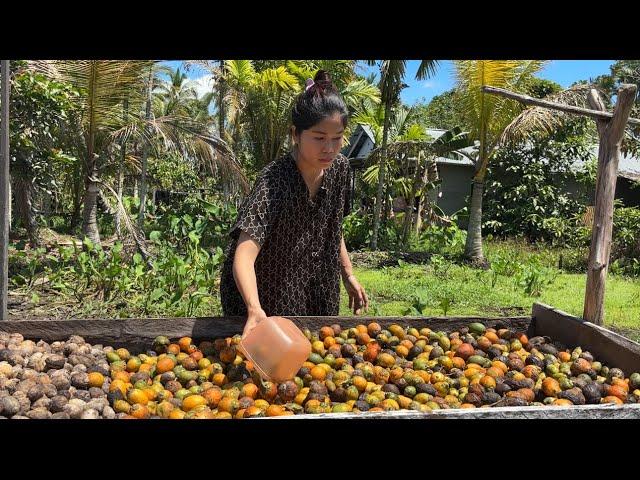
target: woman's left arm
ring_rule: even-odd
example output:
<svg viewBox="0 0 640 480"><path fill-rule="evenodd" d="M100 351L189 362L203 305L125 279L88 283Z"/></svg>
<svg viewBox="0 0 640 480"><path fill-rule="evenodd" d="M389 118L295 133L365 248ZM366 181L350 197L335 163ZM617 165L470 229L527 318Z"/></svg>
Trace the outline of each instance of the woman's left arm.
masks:
<svg viewBox="0 0 640 480"><path fill-rule="evenodd" d="M341 238L340 256L341 276L346 290L349 296L349 309L353 308L355 315L359 315L368 309L368 297L363 287L361 286L353 273L353 269L347 251L343 236Z"/></svg>

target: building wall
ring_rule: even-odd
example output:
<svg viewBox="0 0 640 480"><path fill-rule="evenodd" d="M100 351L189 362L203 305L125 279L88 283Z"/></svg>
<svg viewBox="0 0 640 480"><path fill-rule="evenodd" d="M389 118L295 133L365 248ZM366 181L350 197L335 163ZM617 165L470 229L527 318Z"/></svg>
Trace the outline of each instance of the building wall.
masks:
<svg viewBox="0 0 640 480"><path fill-rule="evenodd" d="M358 153L358 157L368 157L371 152L374 148L374 144L371 140L371 139L367 137L362 148Z"/></svg>
<svg viewBox="0 0 640 480"><path fill-rule="evenodd" d="M473 166L468 166L444 164L438 164L438 170L441 181L439 188L432 192L432 196L437 198L432 198L438 206L446 215L450 215L463 208L467 205L467 198L471 192L471 179L473 175Z"/></svg>
<svg viewBox="0 0 640 480"><path fill-rule="evenodd" d="M640 188L633 188L633 182L630 180L623 177L618 177L616 185L615 198L622 201L626 207L635 207L640 206ZM584 191L584 187L575 182L571 181L567 185L566 190L575 196L580 197L580 192ZM590 206L595 204L595 189L590 192L588 192L589 202Z"/></svg>

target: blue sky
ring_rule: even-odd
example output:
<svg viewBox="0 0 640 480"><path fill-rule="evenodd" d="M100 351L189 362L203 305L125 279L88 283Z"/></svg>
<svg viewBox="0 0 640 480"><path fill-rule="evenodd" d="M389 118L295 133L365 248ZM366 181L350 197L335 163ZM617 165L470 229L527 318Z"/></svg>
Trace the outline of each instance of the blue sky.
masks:
<svg viewBox="0 0 640 480"><path fill-rule="evenodd" d="M454 82L454 69L452 61L440 61L436 74L427 80L422 81L414 80L420 61L410 60L407 64L407 69L405 77L405 83L410 86L403 90L401 97L406 104L411 105L424 98L426 103L433 97L453 88ZM566 88L578 80L587 80L601 75L610 73L610 66L616 61L610 60L558 60L549 62L537 76L541 78L554 81ZM367 67L361 72L370 71L371 67Z"/></svg>
<svg viewBox="0 0 640 480"><path fill-rule="evenodd" d="M402 99L406 104L411 105L421 100L427 102L434 96L442 93L452 88L454 84L453 62L449 61L440 61L436 74L428 80L420 81L414 80L420 61L410 59L407 63L407 70L404 82L409 85L401 94ZM549 62L538 75L539 77L557 82L565 89L578 80L587 80L601 75L611 73L609 68L615 61L613 60L557 60ZM192 79L197 80L203 90L207 88L207 80L202 76L206 73L197 68L193 68L187 75ZM364 74L377 71L377 67L370 67L363 65L358 73ZM182 64L182 60L165 62L174 68Z"/></svg>

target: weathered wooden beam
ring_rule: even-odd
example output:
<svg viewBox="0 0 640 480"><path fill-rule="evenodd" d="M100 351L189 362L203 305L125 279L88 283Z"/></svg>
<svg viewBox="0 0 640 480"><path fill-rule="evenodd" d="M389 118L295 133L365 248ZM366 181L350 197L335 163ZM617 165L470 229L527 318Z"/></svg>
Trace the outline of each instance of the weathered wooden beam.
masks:
<svg viewBox="0 0 640 480"><path fill-rule="evenodd" d="M600 139L598 161L593 229L592 231L588 266L583 319L602 326L604 318L604 299L606 279L610 257L613 222L614 201L621 144L632 107L634 103L637 87L634 85L626 84L621 86L618 92L616 105L611 119L607 120L598 119L596 123ZM604 104L595 90L591 90L588 99L592 108L603 110Z"/></svg>
<svg viewBox="0 0 640 480"><path fill-rule="evenodd" d="M431 420L456 418L461 419L484 419L511 420L534 419L628 419L632 418L640 419L640 404L627 404L623 405L607 404L568 406L564 407L558 406L506 407L487 407L472 409L450 409L434 410L430 412L420 412L407 410L376 412L307 414L277 417L268 417L257 419L263 421L334 420L401 420Z"/></svg>
<svg viewBox="0 0 640 480"><path fill-rule="evenodd" d="M206 318L168 318L122 319L13 320L0 323L0 331L22 334L25 338L37 341L41 339L48 342L67 339L71 335L80 335L89 343L126 347L135 351L146 350L150 348L155 337L163 334L173 340L186 335L199 340L221 337L229 337L242 332L246 319L241 317L208 317ZM507 328L528 332L532 317L527 316L503 318L469 317L300 317L288 317L301 328L316 330L323 326L336 323L345 328L354 327L359 324L366 324L375 321L384 327L394 324L415 326L417 328L428 327L433 330L453 331L472 322L483 322L487 327Z"/></svg>
<svg viewBox="0 0 640 480"><path fill-rule="evenodd" d="M532 327L536 336L546 336L571 348L579 346L593 354L595 358L610 367L622 368L626 377L635 372L640 372L640 344L605 328L583 320L562 311L541 303L534 303L532 310Z"/></svg>
<svg viewBox="0 0 640 480"><path fill-rule="evenodd" d="M0 118L0 321L7 319L8 275L8 252L9 230L10 202L9 169L9 163L10 159L9 150L9 101L10 97L9 68L10 63L9 60L1 60L0 65L1 70L0 87L1 91L0 96L1 107Z"/></svg>
<svg viewBox="0 0 640 480"><path fill-rule="evenodd" d="M542 99L534 98L524 94L512 92L508 90L496 87L489 86L485 86L481 89L486 93L494 94L515 100L526 105L543 107L551 109L590 117L596 120L611 120L615 114L595 109L589 109L576 106L561 104ZM640 125L640 119L629 118L628 124Z"/></svg>

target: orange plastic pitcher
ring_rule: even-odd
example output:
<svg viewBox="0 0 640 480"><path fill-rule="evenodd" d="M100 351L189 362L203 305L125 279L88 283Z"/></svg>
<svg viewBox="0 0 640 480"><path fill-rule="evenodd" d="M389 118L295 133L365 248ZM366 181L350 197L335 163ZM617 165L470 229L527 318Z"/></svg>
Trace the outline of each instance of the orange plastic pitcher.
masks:
<svg viewBox="0 0 640 480"><path fill-rule="evenodd" d="M294 377L311 352L311 344L298 327L289 319L277 316L272 316L262 321L244 337L240 341L239 348L246 358L254 364L255 368L264 379L268 379L278 382L289 380Z"/></svg>

